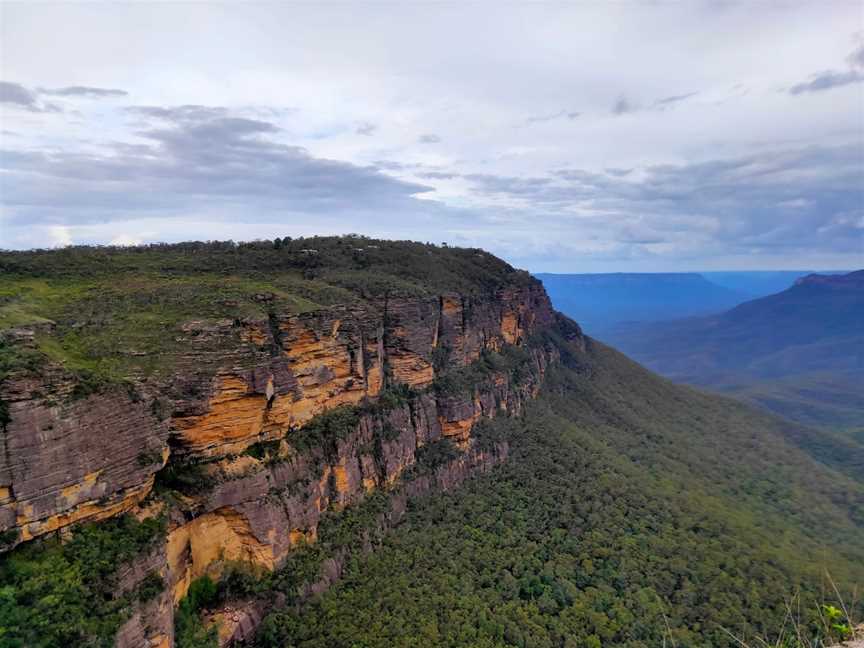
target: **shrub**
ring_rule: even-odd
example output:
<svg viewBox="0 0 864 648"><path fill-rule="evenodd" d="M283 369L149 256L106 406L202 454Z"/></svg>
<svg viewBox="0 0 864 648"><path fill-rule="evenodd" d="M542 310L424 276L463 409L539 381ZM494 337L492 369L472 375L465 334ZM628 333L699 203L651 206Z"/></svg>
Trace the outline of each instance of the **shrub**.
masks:
<svg viewBox="0 0 864 648"><path fill-rule="evenodd" d="M0 647L52 648L59 646L86 646L111 647L118 627L127 616L132 597L140 595L140 591L116 598L114 592L118 567L149 549L155 541L164 535L165 524L163 519L151 519L140 522L128 515L102 522L84 525L76 529L68 542L62 543L56 538L37 540L18 547L4 556L0 568ZM156 585L155 579L147 578L144 583L147 594L152 593Z"/></svg>
<svg viewBox="0 0 864 648"><path fill-rule="evenodd" d="M360 419L356 407L344 405L317 415L298 431L289 434L288 441L297 449L302 451L321 447L326 453L334 453L337 441L345 438L356 428Z"/></svg>

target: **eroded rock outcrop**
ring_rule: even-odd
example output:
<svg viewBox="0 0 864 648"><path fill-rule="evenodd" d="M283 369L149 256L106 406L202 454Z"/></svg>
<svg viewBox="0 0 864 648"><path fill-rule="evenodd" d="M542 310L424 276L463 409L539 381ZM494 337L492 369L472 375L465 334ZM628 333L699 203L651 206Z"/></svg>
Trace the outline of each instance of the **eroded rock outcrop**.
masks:
<svg viewBox="0 0 864 648"><path fill-rule="evenodd" d="M548 299L540 286L503 290L487 301L452 294L433 298L393 298L363 307L340 307L289 317L272 316L268 322L233 322L217 334L226 339L234 335L250 343L243 357L230 358L246 367L223 366L215 376L200 376L197 383L182 375L174 384L175 414L171 421L177 452L210 458L239 453L254 442L281 438L290 429L300 427L317 414L340 405L352 405L379 395L385 382L423 388L433 383L436 362L449 368L464 366L478 358L483 350L518 344L533 331L549 325L554 317Z"/></svg>
<svg viewBox="0 0 864 648"><path fill-rule="evenodd" d="M208 480L206 489L182 496L169 509L168 533L162 548L123 575L124 587L132 588L148 574L157 573L167 586L162 595L137 605L117 636L118 647L173 645L173 611L195 578L207 574L218 577L224 565L236 560L268 571L279 567L296 546L315 542L322 513L360 502L368 493L400 483L423 447L447 438L462 450L457 458L405 484L400 491L401 499L433 489L450 489L474 472L488 469L506 458L506 444L482 448L473 442L472 431L484 418L517 413L536 393L549 363L558 360L554 348L536 344L522 352L525 365L518 378L505 369L490 371L477 383L444 394L431 387L438 373L454 372L478 360L484 352L522 345L531 336L553 325L556 317L540 284L507 288L485 298L449 293L434 297L400 297L294 315L271 314L268 319L186 323L179 334L186 350L175 374L158 379L134 379L129 388L115 387L84 396L75 395L74 379L60 368L5 380L0 390L12 416L0 441L0 528L24 541L83 520L97 520L134 509L153 489L154 476L168 462L171 471L194 465ZM348 432L322 445L303 445L304 426L317 416L340 407L356 408L357 416ZM409 387L407 395L382 407L374 404L387 388ZM261 616L232 614L244 634ZM310 593L320 590L342 569L335 562ZM387 523L395 523L401 516L398 497ZM267 453L251 452L266 443Z"/></svg>
<svg viewBox="0 0 864 648"><path fill-rule="evenodd" d="M7 540L7 546L58 530L77 522L100 520L128 511L142 500L151 490L156 472L162 468L168 456L168 426L152 413L149 403L130 389L120 387L91 395L79 394L80 386L72 376L58 367L48 367L39 375L25 375L4 380L2 394L10 419L0 432L0 528Z"/></svg>

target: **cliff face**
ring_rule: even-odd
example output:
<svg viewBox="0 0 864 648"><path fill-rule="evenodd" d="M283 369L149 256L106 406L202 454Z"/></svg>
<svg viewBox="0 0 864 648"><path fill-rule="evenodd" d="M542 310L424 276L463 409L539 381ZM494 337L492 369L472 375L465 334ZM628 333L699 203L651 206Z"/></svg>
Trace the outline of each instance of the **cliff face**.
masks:
<svg viewBox="0 0 864 648"><path fill-rule="evenodd" d="M505 371L490 371L479 383L446 395L429 388L438 373L455 371L479 359L484 351L516 346L556 321L548 299L540 284L503 289L485 299L450 293L431 298L396 298L293 315L272 312L268 319L185 323L180 334L185 349L180 371L163 380L139 379L128 385L83 395L70 374L55 366L38 374L9 375L1 388L10 416L0 441L0 528L10 546L85 520L98 520L129 511L141 517L163 510L170 517L165 545L125 570L121 580L128 590L156 571L168 586L161 596L138 606L117 637L117 646L172 646L173 608L185 595L192 580L206 573L217 577L227 561L243 561L271 571L299 544L315 542L322 513L358 502L370 491L393 486L416 461L418 449L447 437L463 450L459 457L406 485L405 494L453 486L475 470L488 468L506 457L506 445L482 449L473 442L472 430L478 421L503 413L517 413L534 394L555 352L542 347L525 350L528 368L516 381ZM159 470L188 470L200 471L207 487L180 496L179 506L147 500ZM320 445L304 443L305 425L326 411L361 405L346 432ZM371 407L387 388L409 386L408 396L380 407ZM15 332L22 346L33 342L27 330Z"/></svg>
<svg viewBox="0 0 864 648"><path fill-rule="evenodd" d="M99 520L127 511L141 501L151 491L156 473L168 458L168 426L153 415L147 402L132 391L117 387L100 394L82 395L77 393L81 386L68 374L57 367L51 367L39 374L4 381L2 397L8 407L10 420L0 435L0 531L10 538L7 545L28 540L84 520ZM31 335L18 336L17 342L24 347L32 343Z"/></svg>
<svg viewBox="0 0 864 648"><path fill-rule="evenodd" d="M171 387L174 398L171 426L174 452L212 459L238 453L257 441L281 439L288 430L300 427L321 412L342 405L352 405L379 395L385 382L424 389L434 381L436 358L449 368L464 366L479 358L482 351L519 343L527 334L552 323L552 311L545 293L538 285L527 288L501 290L494 299L480 301L452 294L426 299L391 299L364 307L340 307L289 317L272 316L268 321L240 321L203 331L187 326L188 332L230 342L233 338L246 342L242 353L231 358L233 364L224 363L216 375L180 376Z"/></svg>

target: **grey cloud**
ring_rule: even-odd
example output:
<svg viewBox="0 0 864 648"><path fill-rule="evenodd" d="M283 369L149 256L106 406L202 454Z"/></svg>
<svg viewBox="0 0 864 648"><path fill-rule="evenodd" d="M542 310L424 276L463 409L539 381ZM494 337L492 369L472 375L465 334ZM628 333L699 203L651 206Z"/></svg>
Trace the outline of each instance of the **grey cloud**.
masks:
<svg viewBox="0 0 864 648"><path fill-rule="evenodd" d="M355 132L356 134L366 136L372 136L377 129L377 125L373 124L369 122L362 122L357 125Z"/></svg>
<svg viewBox="0 0 864 648"><path fill-rule="evenodd" d="M687 94L669 96L658 100L655 103L656 106L664 107L668 107L686 100L698 94L697 92L685 93Z"/></svg>
<svg viewBox="0 0 864 648"><path fill-rule="evenodd" d="M407 163L391 160L379 160L372 162L373 166L381 170L394 171L413 171L422 169L426 169L430 171L434 171L439 169L442 167L435 165L429 165L421 163Z"/></svg>
<svg viewBox="0 0 864 648"><path fill-rule="evenodd" d="M846 70L826 70L812 75L807 81L796 84L788 89L788 94L797 95L810 92L817 92L864 81L864 45L860 45L846 59L850 67Z"/></svg>
<svg viewBox="0 0 864 648"><path fill-rule="evenodd" d="M810 80L792 86L788 91L791 95L796 95L809 92L816 92L830 89L864 81L864 72L856 70L840 71L831 71L830 70L813 75Z"/></svg>
<svg viewBox="0 0 864 648"><path fill-rule="evenodd" d="M23 86L15 83L0 81L0 102L5 103L15 104L28 109L34 109L37 105L37 98L35 94Z"/></svg>
<svg viewBox="0 0 864 648"><path fill-rule="evenodd" d="M524 123L529 126L538 123L542 123L556 120L561 118L565 118L571 121L579 117L582 113L574 111L561 110L557 112L544 115L529 116Z"/></svg>
<svg viewBox="0 0 864 648"><path fill-rule="evenodd" d="M422 172L417 174L418 177L425 179L453 179L461 176L460 174L454 173L431 171L427 172Z"/></svg>
<svg viewBox="0 0 864 648"><path fill-rule="evenodd" d="M39 88L39 93L52 96L71 97L101 98L120 97L129 95L126 91L118 89L110 89L82 86L70 86L66 87L53 89L43 88Z"/></svg>
<svg viewBox="0 0 864 648"><path fill-rule="evenodd" d="M669 96L658 99L652 104L646 107L641 107L635 104L625 96L619 97L613 105L610 112L616 116L647 110L661 111L671 109L700 93L691 91L690 93Z"/></svg>
<svg viewBox="0 0 864 648"><path fill-rule="evenodd" d="M227 109L220 107L215 107L196 105L184 105L171 107L143 106L131 106L124 108L128 113L145 117L158 119L177 123L196 122L224 117L228 115Z"/></svg>
<svg viewBox="0 0 864 648"><path fill-rule="evenodd" d="M620 115L632 112L636 109L634 107L627 98L622 96L623 97L619 97L613 105L611 112L616 115Z"/></svg>
<svg viewBox="0 0 864 648"><path fill-rule="evenodd" d="M24 86L20 84L4 81L0 81L0 103L10 105L33 112L61 112L60 107L54 104L42 102L38 99L38 95Z"/></svg>
<svg viewBox="0 0 864 648"><path fill-rule="evenodd" d="M385 160L378 160L373 162L374 166L379 169L391 171L400 171L405 170L416 165L407 165L403 163L397 161Z"/></svg>
<svg viewBox="0 0 864 648"><path fill-rule="evenodd" d="M282 132L272 123L227 115L224 109L188 106L173 108L150 108L131 111L167 121L166 126L138 132L147 143L115 143L99 154L88 152L58 152L4 151L0 157L0 190L13 223L60 221L69 224L140 217L142 211L160 214L243 206L241 214L252 210L259 218L272 219L287 211L329 217L350 210L356 213L385 209L397 213L430 208L412 195L429 191L431 187L390 177L374 168L314 157L304 149L280 143L272 137Z"/></svg>
<svg viewBox="0 0 864 648"><path fill-rule="evenodd" d="M220 117L199 123L189 124L182 128L159 129L144 131L138 134L161 143L166 146L173 147L187 146L199 148L210 148L215 145L236 144L242 141L247 143L252 140L246 139L252 135L277 133L280 129L271 123L262 121L236 117ZM256 146L261 147L268 146L263 142L256 142Z"/></svg>
<svg viewBox="0 0 864 648"><path fill-rule="evenodd" d="M662 241L677 241L681 247L694 250L703 242L721 251L738 253L781 248L788 251L811 252L816 249L850 253L860 249L864 239L863 220L841 215L860 214L864 191L864 171L860 164L860 148L856 145L771 151L737 158L710 160L691 164L650 166L634 181L617 174L600 174L581 169L559 169L547 177L530 178L471 174L465 176L477 197L509 198L517 209L544 209L549 223L570 221L578 212L581 223L592 222L597 227L615 231L615 241L648 246ZM801 206L792 213L782 205L793 201Z"/></svg>
<svg viewBox="0 0 864 648"><path fill-rule="evenodd" d="M628 175L634 170L631 168L627 169L621 168L607 168L603 170L608 174L620 177Z"/></svg>
<svg viewBox="0 0 864 648"><path fill-rule="evenodd" d="M528 178L501 176L490 174L465 174L461 177L480 186L488 193L504 193L515 194L540 195L553 181L549 178L540 177Z"/></svg>
<svg viewBox="0 0 864 648"><path fill-rule="evenodd" d="M419 137L417 141L420 143L428 144L433 143L437 143L441 142L441 138L435 134L424 134Z"/></svg>
<svg viewBox="0 0 864 648"><path fill-rule="evenodd" d="M864 68L864 43L857 48L847 57L847 61L851 67L855 67Z"/></svg>

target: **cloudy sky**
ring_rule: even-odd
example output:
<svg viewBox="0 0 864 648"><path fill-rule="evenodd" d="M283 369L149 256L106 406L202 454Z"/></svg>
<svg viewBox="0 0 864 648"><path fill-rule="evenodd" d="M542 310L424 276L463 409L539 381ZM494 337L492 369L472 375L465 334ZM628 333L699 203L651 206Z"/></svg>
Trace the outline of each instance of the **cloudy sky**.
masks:
<svg viewBox="0 0 864 648"><path fill-rule="evenodd" d="M859 1L793 2L644 1L580 3L182 3L0 3L0 248L201 239L246 239L354 232L377 236L483 247L533 271L634 271L799 268L841 269L864 266L864 6Z"/></svg>

